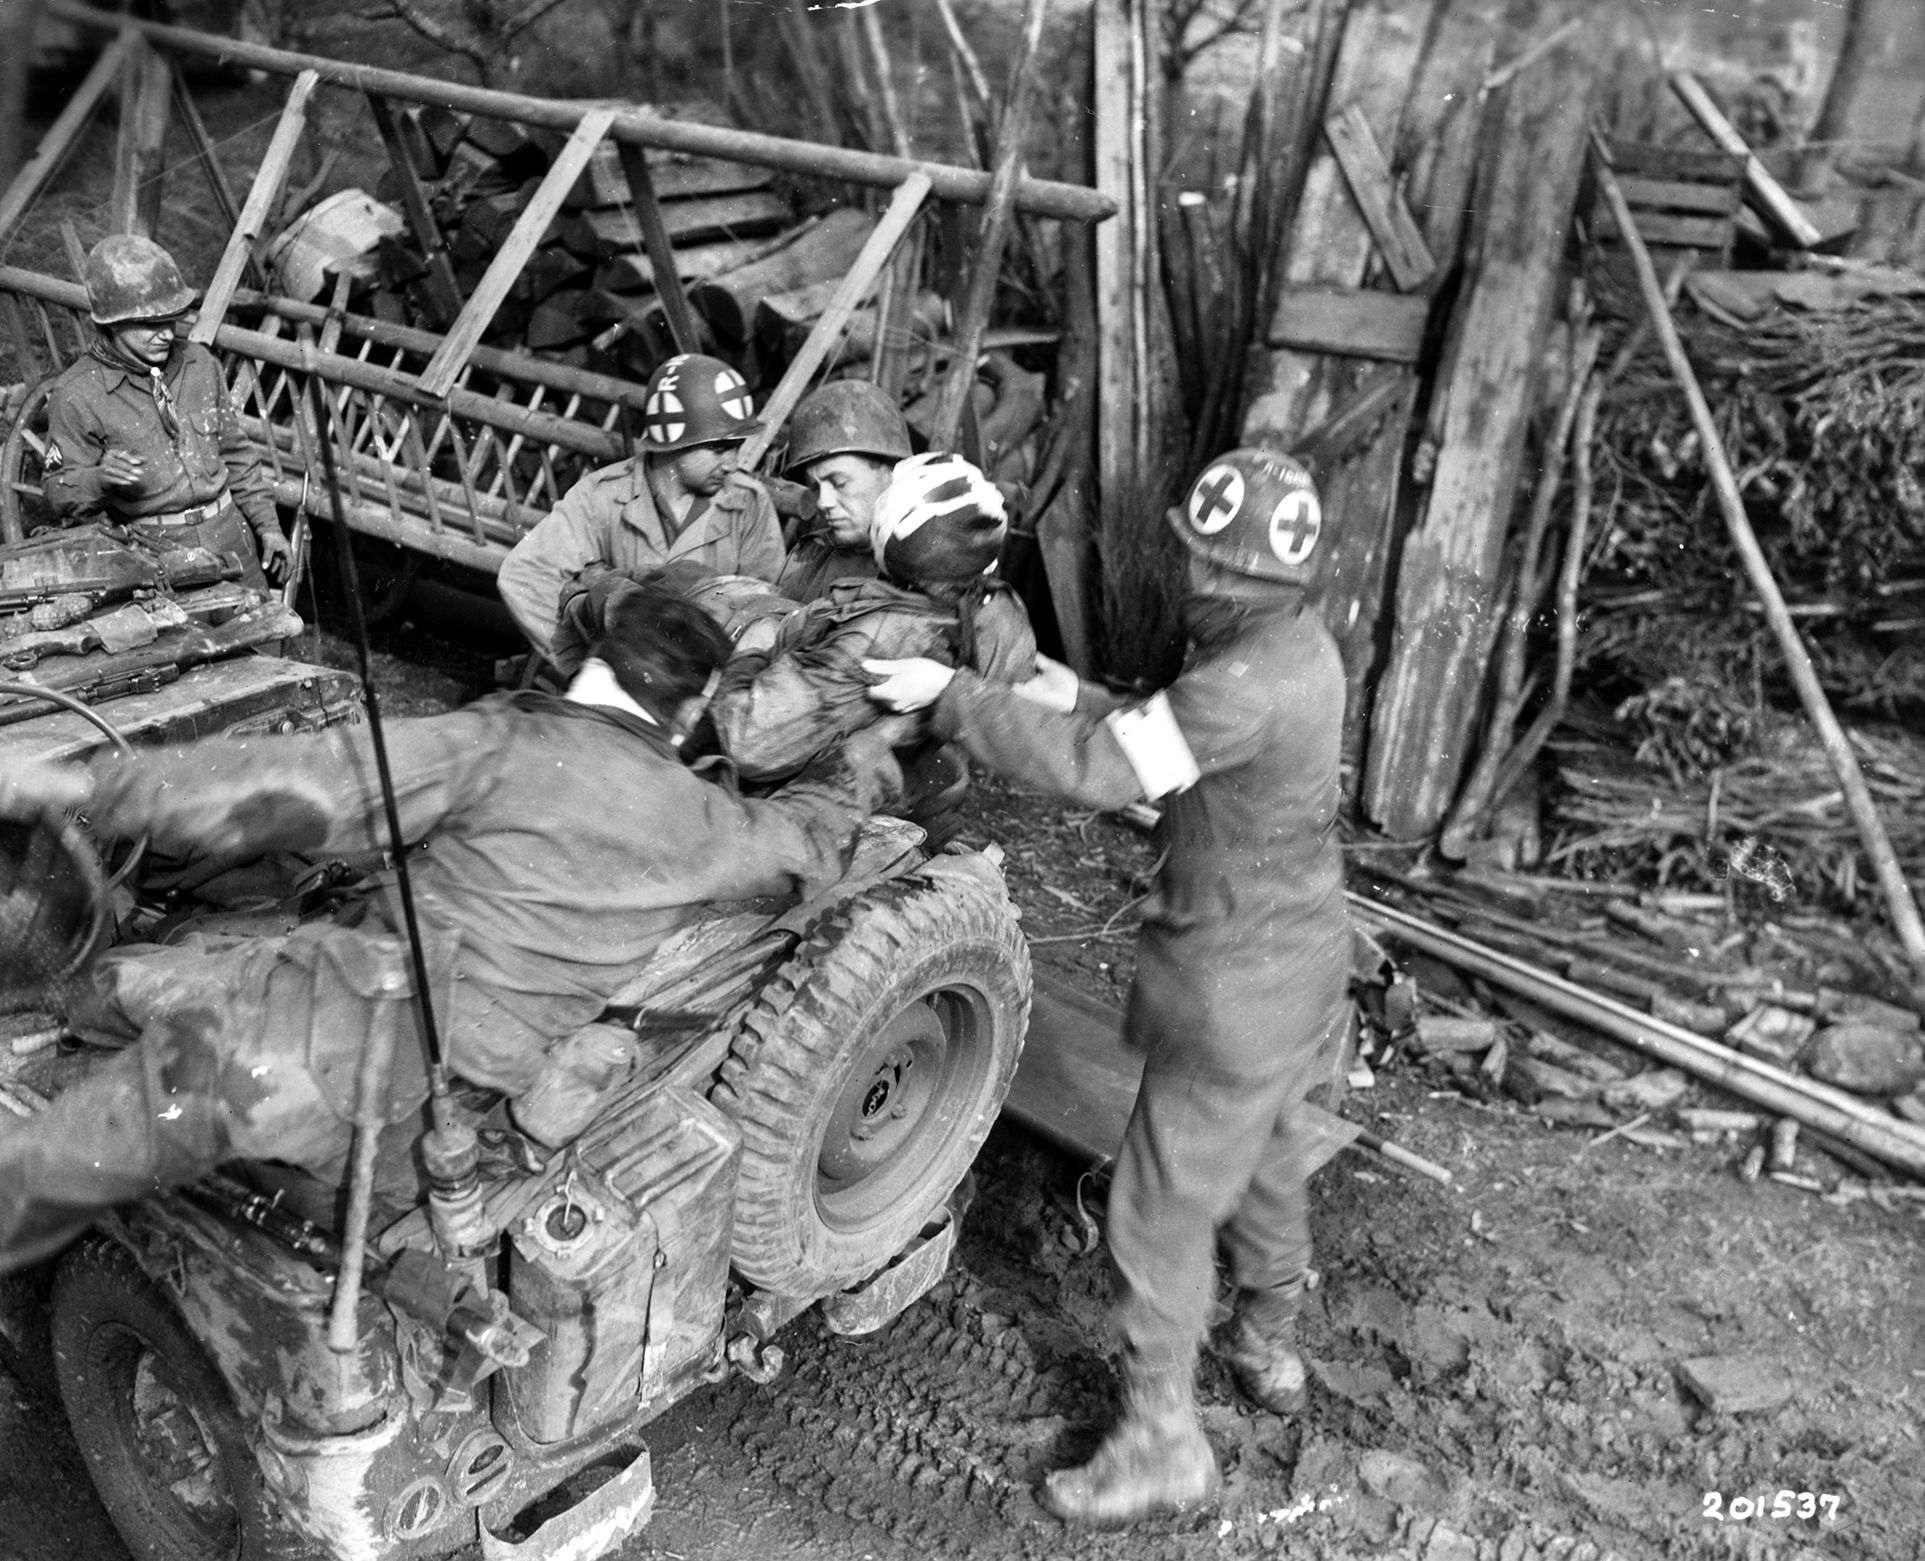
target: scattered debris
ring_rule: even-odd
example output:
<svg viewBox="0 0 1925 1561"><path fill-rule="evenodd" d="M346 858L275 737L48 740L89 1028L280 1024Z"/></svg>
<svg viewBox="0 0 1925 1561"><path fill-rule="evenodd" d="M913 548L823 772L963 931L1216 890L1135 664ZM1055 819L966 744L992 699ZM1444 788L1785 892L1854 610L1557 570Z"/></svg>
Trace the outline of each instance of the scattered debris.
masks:
<svg viewBox="0 0 1925 1561"><path fill-rule="evenodd" d="M1782 1363L1754 1358L1712 1356L1684 1360L1677 1368L1681 1381L1708 1408L1719 1414L1737 1414L1775 1409L1790 1400L1796 1385Z"/></svg>

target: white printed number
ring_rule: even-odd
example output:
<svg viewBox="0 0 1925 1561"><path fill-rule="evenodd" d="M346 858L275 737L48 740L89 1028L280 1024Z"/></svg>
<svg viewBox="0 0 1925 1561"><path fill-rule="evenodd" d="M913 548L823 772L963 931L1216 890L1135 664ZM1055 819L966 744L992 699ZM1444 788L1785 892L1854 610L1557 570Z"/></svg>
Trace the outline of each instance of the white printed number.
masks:
<svg viewBox="0 0 1925 1561"><path fill-rule="evenodd" d="M1761 1520L1787 1521L1816 1519L1822 1523L1836 1522L1843 1498L1835 1493L1818 1494L1781 1489L1768 1499L1763 1493L1754 1496L1737 1495L1727 1499L1721 1492L1703 1492L1702 1518L1715 1522Z"/></svg>

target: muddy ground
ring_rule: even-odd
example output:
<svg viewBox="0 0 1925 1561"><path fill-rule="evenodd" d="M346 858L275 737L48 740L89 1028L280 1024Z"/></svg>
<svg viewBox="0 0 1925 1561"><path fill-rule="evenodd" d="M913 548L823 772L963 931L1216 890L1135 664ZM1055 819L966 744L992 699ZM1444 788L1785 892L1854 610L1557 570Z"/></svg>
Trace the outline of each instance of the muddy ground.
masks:
<svg viewBox="0 0 1925 1561"><path fill-rule="evenodd" d="M1108 1276L1074 1214L1081 1165L1005 1122L978 1162L979 1191L949 1278L877 1340L844 1342L803 1318L784 1339L788 1369L766 1388L737 1380L687 1400L653 1428L657 1516L623 1555L695 1561L892 1561L896 1558L1412 1557L1435 1561L1696 1557L1916 1561L1925 1532L1919 1432L1925 1388L1925 1275L1918 1204L1835 1204L1786 1186L1738 1178L1738 1145L1660 1151L1539 1122L1520 1104L1471 1098L1434 1064L1400 1063L1349 1096L1345 1114L1453 1171L1451 1190L1353 1148L1317 1174L1314 1216L1321 1282L1305 1326L1314 1384L1307 1413L1291 1421L1249 1409L1213 1360L1200 1375L1206 1423L1227 1475L1223 1498L1209 1513L1110 1536L1066 1531L1034 1501L1042 1473L1089 1450L1113 1409L1103 1325ZM1128 982L1133 901L1152 859L1130 827L985 780L970 804L974 836L1000 842L1041 965L1104 997L1120 997ZM0 1556L7 1561L122 1561L58 1409L0 1374ZM488 657L404 633L376 661L393 713L420 712L467 698L487 683ZM1793 1385L1782 1408L1713 1414L1681 1384L1683 1361L1744 1357Z"/></svg>

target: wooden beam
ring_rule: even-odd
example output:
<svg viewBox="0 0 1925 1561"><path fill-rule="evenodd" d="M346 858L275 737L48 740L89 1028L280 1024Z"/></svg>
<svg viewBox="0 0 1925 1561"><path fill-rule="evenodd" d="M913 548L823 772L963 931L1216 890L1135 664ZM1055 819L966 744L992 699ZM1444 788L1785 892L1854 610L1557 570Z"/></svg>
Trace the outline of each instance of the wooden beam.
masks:
<svg viewBox="0 0 1925 1561"><path fill-rule="evenodd" d="M1266 337L1269 347L1367 358L1409 364L1418 362L1430 311L1430 297L1330 287L1308 287L1283 290Z"/></svg>
<svg viewBox="0 0 1925 1561"><path fill-rule="evenodd" d="M439 399L447 396L513 283L613 122L614 111L603 107L583 116L469 299L438 352L423 371L419 381L424 394Z"/></svg>
<svg viewBox="0 0 1925 1561"><path fill-rule="evenodd" d="M663 220L644 150L634 144L616 143L631 203L656 282L656 291L672 338L679 352L692 353L700 350L701 336L676 266L673 246Z"/></svg>
<svg viewBox="0 0 1925 1561"><path fill-rule="evenodd" d="M0 245L7 241L48 178L70 151L106 92L113 85L133 45L131 32L124 32L106 48L40 142L34 154L20 170L0 199Z"/></svg>
<svg viewBox="0 0 1925 1561"><path fill-rule="evenodd" d="M390 104L381 96L369 94L366 99L396 175L406 218L427 265L427 286L430 299L441 316L436 323L446 327L461 314L462 300L442 231L432 212L415 151L404 134Z"/></svg>
<svg viewBox="0 0 1925 1561"><path fill-rule="evenodd" d="M1360 104L1353 100L1326 118L1324 133L1386 266L1399 290L1410 293L1424 286L1436 269L1423 235L1395 183L1389 165Z"/></svg>
<svg viewBox="0 0 1925 1561"><path fill-rule="evenodd" d="M1701 443L1705 463L1732 541L1778 643L1792 681L1818 735L1882 891L1897 934L1915 969L1925 972L1925 926L1849 740L1836 717L1750 521L1715 416L1698 381L1673 320L1654 267L1600 145L1593 166L1601 192L1616 214L1636 268L1640 290L1673 375L1683 391Z"/></svg>
<svg viewBox="0 0 1925 1561"><path fill-rule="evenodd" d="M1742 159L1744 185L1751 204L1785 237L1798 247L1812 249L1822 241L1823 233L1773 177L1692 73L1678 70L1669 77L1674 91L1703 129L1722 150Z"/></svg>
<svg viewBox="0 0 1925 1561"><path fill-rule="evenodd" d="M163 191L171 71L166 60L142 38L130 50L122 70L120 123L116 144L115 172L109 207L108 232L153 236L159 221Z"/></svg>
<svg viewBox="0 0 1925 1561"><path fill-rule="evenodd" d="M1438 457L1422 515L1402 543L1388 656L1372 714L1362 797L1367 811L1390 835L1404 840L1428 835L1441 822L1455 792L1483 685L1486 655L1495 629L1501 558L1536 397L1544 340L1562 284L1562 259L1583 164L1593 78L1587 61L1566 56L1547 61L1492 99L1501 116L1475 196L1474 261L1436 382Z"/></svg>
<svg viewBox="0 0 1925 1561"><path fill-rule="evenodd" d="M1098 490L1105 504L1122 502L1134 480L1136 461L1136 404L1139 387L1135 384L1133 291L1135 279L1134 257L1130 241L1133 180L1129 138L1131 94L1129 21L1124 0L1095 0L1092 51L1093 80L1094 174L1097 189L1116 206L1120 218L1095 230L1096 314L1099 346L1096 443Z"/></svg>
<svg viewBox="0 0 1925 1561"><path fill-rule="evenodd" d="M297 77L241 213L204 296L189 339L206 346L212 343L225 317L230 300L272 214L304 131L307 104L319 82L319 74L309 71Z"/></svg>
<svg viewBox="0 0 1925 1561"><path fill-rule="evenodd" d="M883 270L922 209L932 190L932 180L919 171L907 178L896 192L832 300L789 365L761 412L762 427L747 440L739 456L740 469L751 472L762 460L861 300L873 291Z"/></svg>
<svg viewBox="0 0 1925 1561"><path fill-rule="evenodd" d="M920 171L931 179L932 194L943 200L979 205L986 199L991 176L986 172L656 116L648 110L632 109L619 113L610 132L618 141L757 164L765 167L879 188L898 188L909 174ZM285 50L141 20L124 23L166 48L283 76L311 70L331 84L401 100L514 121L524 125L572 131L592 109L584 103L535 97ZM1018 185L1016 206L1029 215L1096 222L1113 214L1115 204L1088 187L1026 177ZM123 18L66 0L52 0L48 14L93 30L119 29Z"/></svg>

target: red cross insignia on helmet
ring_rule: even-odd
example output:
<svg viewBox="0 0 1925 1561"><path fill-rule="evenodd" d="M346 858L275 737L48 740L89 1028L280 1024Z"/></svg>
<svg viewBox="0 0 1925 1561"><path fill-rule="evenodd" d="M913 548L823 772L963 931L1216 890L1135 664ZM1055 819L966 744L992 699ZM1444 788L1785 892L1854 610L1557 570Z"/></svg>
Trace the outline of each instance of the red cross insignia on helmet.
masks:
<svg viewBox="0 0 1925 1561"><path fill-rule="evenodd" d="M750 391L740 373L719 359L699 354L681 354L667 360L655 372L645 393L643 422L647 448L661 452L672 452L703 444L740 441L757 428Z"/></svg>
<svg viewBox="0 0 1925 1561"><path fill-rule="evenodd" d="M1182 505L1169 511L1170 522L1191 552L1232 572L1289 583L1305 584L1314 568L1322 527L1320 503L1309 470L1292 457L1266 449L1238 449L1216 458L1191 485Z"/></svg>

